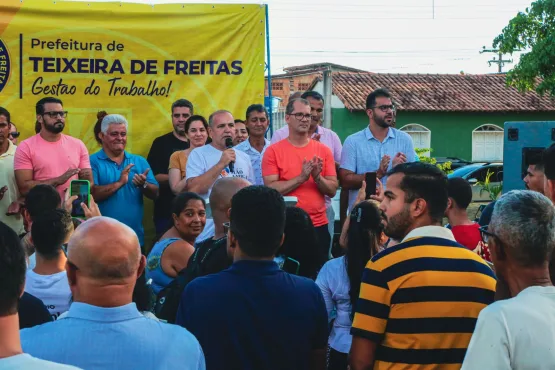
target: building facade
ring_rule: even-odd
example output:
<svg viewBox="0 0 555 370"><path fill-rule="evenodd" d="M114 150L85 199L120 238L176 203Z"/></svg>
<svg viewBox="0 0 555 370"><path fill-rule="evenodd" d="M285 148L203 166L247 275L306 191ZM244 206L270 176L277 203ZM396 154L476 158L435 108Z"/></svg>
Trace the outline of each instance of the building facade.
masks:
<svg viewBox="0 0 555 370"><path fill-rule="evenodd" d="M349 135L365 128L369 122L365 109L366 95L380 86L389 90L397 107L396 127L412 136L416 148L433 148L433 157L456 157L477 162L486 161L503 161L503 123L511 121L540 121L555 120L555 100L548 97L540 97L534 92L521 93L505 85L505 74L479 75L433 75L399 74L343 73L332 73L332 85L334 96L332 100L332 128L343 140ZM322 83L317 77L310 88L319 92L323 90Z"/></svg>

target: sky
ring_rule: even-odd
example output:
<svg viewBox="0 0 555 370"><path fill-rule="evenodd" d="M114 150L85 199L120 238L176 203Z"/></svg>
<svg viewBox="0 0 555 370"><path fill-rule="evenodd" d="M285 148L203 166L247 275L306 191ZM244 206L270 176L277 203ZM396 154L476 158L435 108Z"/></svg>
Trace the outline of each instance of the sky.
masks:
<svg viewBox="0 0 555 370"><path fill-rule="evenodd" d="M393 0L386 1L370 0L323 0L310 2L294 0L266 0L269 7L271 69L274 74L283 72L284 67L315 63L330 62L378 73L458 73L462 71L468 74L495 73L499 70L497 64L488 65L489 59L498 58L497 54L487 53L479 54L483 47L491 48L493 40L519 11L524 11L531 1L519 0ZM263 3L250 0L223 0L213 1L197 0L196 3ZM155 4L160 3L184 3L176 0L124 0L128 2ZM507 55L502 59L512 59L513 63L506 64L502 71L508 71L518 60L520 52L512 56Z"/></svg>

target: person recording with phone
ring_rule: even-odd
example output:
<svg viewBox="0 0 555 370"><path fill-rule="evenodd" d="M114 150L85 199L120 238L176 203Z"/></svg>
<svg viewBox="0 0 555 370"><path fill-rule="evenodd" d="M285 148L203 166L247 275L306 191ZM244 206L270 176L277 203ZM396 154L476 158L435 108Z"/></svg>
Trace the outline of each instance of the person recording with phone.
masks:
<svg viewBox="0 0 555 370"><path fill-rule="evenodd" d="M65 267L67 260L63 247L69 240L74 231L71 215L66 210L57 209L42 213L34 220L31 231L31 237L36 250L36 266L32 269L27 270L25 288L26 292L42 300L54 320L69 309L71 298L71 293L68 282Z"/></svg>
<svg viewBox="0 0 555 370"><path fill-rule="evenodd" d="M218 110L210 115L208 122L208 128L212 143L194 149L189 155L186 168L187 189L200 195L207 202L213 186L218 179L228 177L240 177L254 184L255 178L250 158L246 153L233 148L233 139L235 135L235 124L233 115L227 110ZM197 242L201 242L214 236L214 223L211 218L207 218L205 228L202 234L197 238Z"/></svg>
<svg viewBox="0 0 555 370"><path fill-rule="evenodd" d="M109 114L102 118L101 132L99 135L102 140L102 149L91 156L91 164L96 185L92 192L102 215L116 219L134 230L142 247L144 245L143 208L143 195L152 200L157 198L159 189L158 184L145 158L125 151L127 140L128 123L124 116L114 114Z"/></svg>

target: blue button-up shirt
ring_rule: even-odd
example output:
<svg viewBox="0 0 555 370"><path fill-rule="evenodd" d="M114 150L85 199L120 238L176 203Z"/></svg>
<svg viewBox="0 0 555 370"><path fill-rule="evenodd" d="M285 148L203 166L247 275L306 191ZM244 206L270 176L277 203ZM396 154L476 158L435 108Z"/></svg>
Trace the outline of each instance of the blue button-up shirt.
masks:
<svg viewBox="0 0 555 370"><path fill-rule="evenodd" d="M134 370L141 369L205 369L205 362L201 347L195 337L185 329L175 325L166 324L143 316L137 309L134 303L112 308L104 308L73 301L67 316L56 321L28 329L21 330L21 341L24 352L41 359L76 366L87 370L102 369Z"/></svg>
<svg viewBox="0 0 555 370"><path fill-rule="evenodd" d="M269 140L265 139L265 144L263 148L262 152L258 152L255 148L252 147L248 139L235 146L235 149L239 150L245 153L250 157L253 170L255 178L255 185L264 185L261 162L266 149L270 144Z"/></svg>
<svg viewBox="0 0 555 370"><path fill-rule="evenodd" d="M375 138L367 126L365 129L349 136L345 141L343 145L340 168L348 170L358 174L363 174L367 172L376 172L379 168L381 160L384 155L389 155L391 159L388 170L392 168L393 157L400 152L406 155L408 162L415 162L415 153L412 138L406 133L393 128L389 128L387 137L381 142ZM356 198L358 190L349 190L349 211ZM380 181L386 186L387 177L383 177Z"/></svg>
<svg viewBox="0 0 555 370"><path fill-rule="evenodd" d="M124 158L121 164L117 164L107 156L103 149L102 149L90 156L91 167L93 172L94 185L107 185L119 181L122 171L130 164L134 164L129 173L127 184L122 187L107 199L98 203L99 208L102 215L113 218L123 223L133 229L137 235L141 246L144 245L143 210L143 196L142 189L135 186L132 181L134 175L143 173L150 167L146 159L140 156L124 152ZM158 185L152 170L147 175L147 183Z"/></svg>

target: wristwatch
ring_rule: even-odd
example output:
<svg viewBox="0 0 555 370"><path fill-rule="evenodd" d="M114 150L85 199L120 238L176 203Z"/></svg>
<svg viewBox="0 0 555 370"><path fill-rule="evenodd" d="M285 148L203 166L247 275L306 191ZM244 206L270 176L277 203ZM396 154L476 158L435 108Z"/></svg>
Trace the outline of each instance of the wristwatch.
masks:
<svg viewBox="0 0 555 370"><path fill-rule="evenodd" d="M143 186L143 189L146 189L148 184L146 181Z"/></svg>

